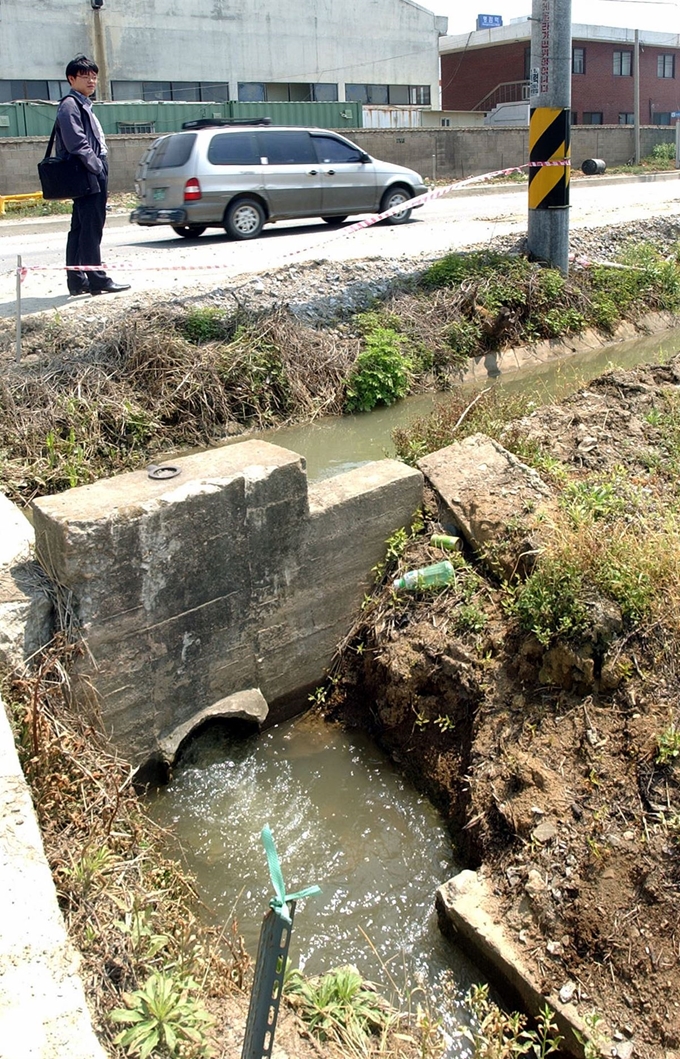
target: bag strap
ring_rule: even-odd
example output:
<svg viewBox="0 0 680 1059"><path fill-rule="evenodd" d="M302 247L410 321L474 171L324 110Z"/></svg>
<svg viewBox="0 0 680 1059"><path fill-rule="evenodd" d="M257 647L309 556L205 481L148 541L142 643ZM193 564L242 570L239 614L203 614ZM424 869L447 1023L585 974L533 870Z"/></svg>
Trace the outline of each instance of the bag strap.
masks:
<svg viewBox="0 0 680 1059"><path fill-rule="evenodd" d="M56 118L52 129L44 158L46 159L50 157L56 136L57 126L57 121ZM75 95L69 93L59 101L60 105L67 98L73 98L81 111L81 117L84 117L85 113L85 109Z"/></svg>

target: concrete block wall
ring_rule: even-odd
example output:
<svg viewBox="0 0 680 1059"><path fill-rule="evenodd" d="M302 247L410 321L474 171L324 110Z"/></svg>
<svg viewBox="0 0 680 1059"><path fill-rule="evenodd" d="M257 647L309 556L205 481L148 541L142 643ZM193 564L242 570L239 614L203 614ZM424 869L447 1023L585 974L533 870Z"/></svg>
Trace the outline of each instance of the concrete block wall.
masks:
<svg viewBox="0 0 680 1059"><path fill-rule="evenodd" d="M374 157L413 168L427 178L454 180L523 164L528 161L528 126L499 128L444 128L340 130ZM634 127L618 126L573 126L572 131L572 166L578 169L585 158L603 158L609 166L626 164L634 155ZM47 140L34 138L0 138L0 195L27 193L38 190L37 164L44 154ZM106 137L110 152L110 191L133 193L137 164L146 147L155 139L155 135L115 136ZM643 157L651 154L656 143L674 142L675 128L649 125L640 129L641 153Z"/></svg>
<svg viewBox="0 0 680 1059"><path fill-rule="evenodd" d="M383 558L387 536L408 523L422 500L422 475L393 460L380 461L308 488L303 457L260 441L248 441L177 459L178 476L169 481L152 480L144 469L33 502L37 557L49 575L71 597L89 649L73 684L84 710L96 707L113 742L136 766L160 756L168 735L222 700L247 689L259 688L269 704L271 724L306 706L306 693L320 682L372 579L371 568Z"/></svg>

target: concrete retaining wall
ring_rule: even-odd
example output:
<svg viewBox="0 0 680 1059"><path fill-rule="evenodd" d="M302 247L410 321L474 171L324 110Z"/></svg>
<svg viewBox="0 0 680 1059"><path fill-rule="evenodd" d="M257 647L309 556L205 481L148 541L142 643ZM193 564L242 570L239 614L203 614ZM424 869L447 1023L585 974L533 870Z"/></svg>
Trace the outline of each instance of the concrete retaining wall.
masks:
<svg viewBox="0 0 680 1059"><path fill-rule="evenodd" d="M422 474L392 460L378 461L308 488L303 457L260 441L248 441L175 460L180 475L170 481L152 480L144 469L33 502L37 555L45 570L70 598L85 635L91 657L82 659L74 686L84 709L97 705L105 728L121 751L137 765L162 756L162 747L174 744L172 733L234 694L258 687L270 706L268 723L275 723L307 706L306 694L320 682L372 579L371 568L384 557L386 538L407 523L422 500ZM233 715L232 706L225 702L225 716Z"/></svg>
<svg viewBox="0 0 680 1059"><path fill-rule="evenodd" d="M342 131L369 153L383 160L409 166L428 178L455 180L526 163L528 159L528 127L520 126L500 129L480 128L363 129ZM634 130L632 126L575 126L572 130L572 166L579 169L584 158L602 158L610 166L627 164L634 156ZM46 149L47 140L34 138L0 139L0 195L27 193L39 188L36 166ZM111 171L110 186L112 192L133 192L137 163L146 146L155 139L156 135L116 136L106 137L110 150ZM674 127L646 126L640 129L641 153L643 157L651 154L656 143L674 142Z"/></svg>

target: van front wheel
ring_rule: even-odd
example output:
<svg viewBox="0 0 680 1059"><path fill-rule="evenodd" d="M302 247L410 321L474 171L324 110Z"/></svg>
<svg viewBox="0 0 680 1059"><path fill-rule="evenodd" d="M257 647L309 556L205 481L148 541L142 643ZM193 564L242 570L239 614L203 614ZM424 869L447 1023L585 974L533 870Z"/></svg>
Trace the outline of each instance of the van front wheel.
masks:
<svg viewBox="0 0 680 1059"><path fill-rule="evenodd" d="M227 233L231 238L242 240L255 238L260 234L265 220L264 210L256 199L248 198L241 198L229 204L226 211L224 226Z"/></svg>
<svg viewBox="0 0 680 1059"><path fill-rule="evenodd" d="M398 187L387 190L382 198L380 205L380 212L382 213L392 208L407 202L412 198L407 189L403 187ZM393 225L401 224L408 221L412 213L412 209L404 209L386 219L385 223Z"/></svg>

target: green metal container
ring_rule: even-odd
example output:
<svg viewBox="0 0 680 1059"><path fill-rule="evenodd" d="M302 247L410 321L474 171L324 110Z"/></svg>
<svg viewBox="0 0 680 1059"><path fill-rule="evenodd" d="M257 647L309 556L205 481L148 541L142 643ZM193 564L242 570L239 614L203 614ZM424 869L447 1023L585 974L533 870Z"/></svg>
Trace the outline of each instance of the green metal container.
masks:
<svg viewBox="0 0 680 1059"><path fill-rule="evenodd" d="M155 133L162 134L181 130L183 122L202 118L229 119L270 117L273 124L309 126L336 129L362 128L362 108L360 103L314 102L243 102L233 101L224 103L145 101L94 102L94 109L105 135ZM0 105L0 136L48 137L56 117L57 103L21 101Z"/></svg>

